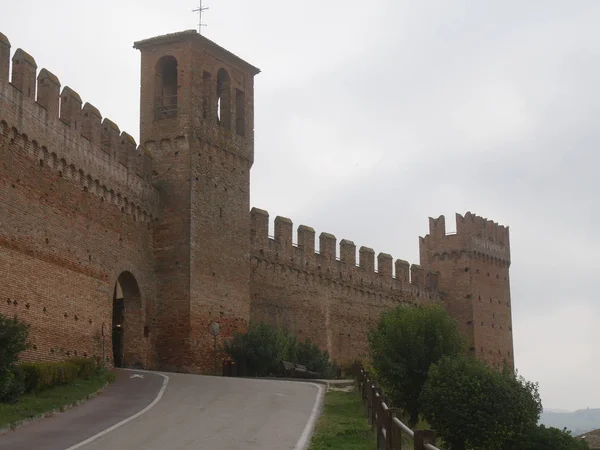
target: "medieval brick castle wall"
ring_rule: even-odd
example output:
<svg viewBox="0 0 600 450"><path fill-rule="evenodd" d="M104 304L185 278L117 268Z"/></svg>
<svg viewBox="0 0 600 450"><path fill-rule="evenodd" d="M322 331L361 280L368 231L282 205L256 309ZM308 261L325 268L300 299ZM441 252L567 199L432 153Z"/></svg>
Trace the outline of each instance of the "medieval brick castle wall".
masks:
<svg viewBox="0 0 600 450"><path fill-rule="evenodd" d="M338 243L332 234L320 233L317 252L315 230L301 224L294 239L291 219L276 217L273 238L268 235L269 215L249 205L250 171L254 160L253 81L259 70L192 30L135 42L141 56L140 146L127 134L67 86L61 90L60 79L44 68L38 72L34 58L19 48L13 53L11 74L10 42L0 33L0 283L3 288L0 313L19 316L32 325L31 348L23 355L26 360L59 360L75 355L104 356L120 365L198 372L213 371L215 358L214 341L208 327L215 322L221 326L218 344L253 321L265 321L291 329L301 338L309 337L342 363L367 354L366 329L385 309L398 305L443 301L468 338L470 351L493 364L513 362L509 278L510 255L508 229L474 215L457 216L457 234L446 235L444 218L430 219L430 233L420 240L420 266L360 247L345 239Z"/></svg>
<svg viewBox="0 0 600 450"><path fill-rule="evenodd" d="M149 156L136 148L136 142L108 119L102 121L99 111L87 102L83 107L79 94L66 86L59 96L60 81L51 72L42 69L37 77L35 59L20 49L12 57L12 79L9 83L8 59L10 47L6 38L0 34L0 283L2 289L1 314L16 314L31 324L31 349L23 356L30 359L55 360L75 355L101 356L103 352L103 330L106 337L104 352L110 353L114 287L121 273L130 273L137 281L137 286L130 286L124 281L123 289L132 291L126 348L130 362L145 365L157 364L149 350L153 346L151 337L144 337L144 328L153 312L155 285L154 275L153 224L159 204L158 191L149 182L151 162Z"/></svg>
<svg viewBox="0 0 600 450"><path fill-rule="evenodd" d="M291 330L301 338L308 337L322 348L327 349L334 360L348 363L368 353L366 335L368 327L373 324L384 310L402 303L415 305L438 300L437 285L437 274L431 272L426 274L421 267L402 260L394 261L389 254L379 253L376 260L374 250L362 246L358 252L358 262L356 245L352 241L341 240L338 257L336 237L327 233L319 234L319 251L315 252L315 231L308 226L300 225L297 231L297 242L293 243L293 225L290 219L277 217L274 222L274 237L268 237L269 216L267 212L254 208L251 212L252 221L251 238L252 245L251 320L268 322Z"/></svg>

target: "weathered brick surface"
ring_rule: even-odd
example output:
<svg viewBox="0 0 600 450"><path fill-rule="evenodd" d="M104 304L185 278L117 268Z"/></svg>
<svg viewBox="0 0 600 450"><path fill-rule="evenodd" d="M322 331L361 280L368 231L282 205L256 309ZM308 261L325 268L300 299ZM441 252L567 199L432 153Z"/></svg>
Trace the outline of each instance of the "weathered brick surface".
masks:
<svg viewBox="0 0 600 450"><path fill-rule="evenodd" d="M159 219L156 226L156 248L159 306L157 320L161 323L158 349L162 365L172 369L197 371L212 370L215 357L213 336L209 332L210 323L217 322L221 329L217 345L237 330L244 330L250 318L249 284L250 280L249 255L249 179L253 158L253 78L258 70L194 32L183 32L135 43L142 52L141 139L153 154L153 181L161 196ZM178 74L178 93L177 114L156 120L157 69L166 58L176 58ZM219 79L221 83L221 99L217 97ZM221 108L219 117L216 110L219 104Z"/></svg>
<svg viewBox="0 0 600 450"><path fill-rule="evenodd" d="M447 235L445 231L445 219L442 215L437 219L430 219L430 233L420 240L421 265L426 269L439 272L439 290L449 311L458 321L461 328L469 340L470 351L493 365L500 366L504 361L514 366L509 276L510 254L509 232L508 228L468 212L464 217L460 214L456 214L457 234Z"/></svg>
<svg viewBox="0 0 600 450"><path fill-rule="evenodd" d="M24 356L25 360L56 360L75 355L112 355L111 333L114 291L125 296L124 364L181 371L211 372L224 356L214 349L234 332L244 330L250 320L265 321L287 327L302 337L309 337L339 361L348 363L367 353L366 332L384 310L398 304L415 304L443 300L470 340L474 353L494 364L513 357L508 273L509 257L508 230L470 214L458 217L458 234L446 237L443 218L431 221L429 235L421 239L421 266L398 260L343 239L339 244L334 234L319 234L319 252L315 251L316 234L311 227L299 226L295 240L292 220L276 217L273 237L268 237L268 213L249 207L250 172L254 159L254 76L260 71L192 30L135 42L141 53L141 89L140 122L141 146L67 85L61 90L60 79L44 68L38 73L34 58L22 50L15 50L10 80L10 42L0 33L0 284L3 288L0 313L20 316L32 325L32 347ZM208 328L213 321L222 327L216 343Z"/></svg>
<svg viewBox="0 0 600 450"><path fill-rule="evenodd" d="M328 350L332 358L342 363L350 363L368 353L366 332L384 310L399 304L417 304L439 300L436 291L426 288L426 279L420 266L413 265L412 283L408 278L408 263L399 259L396 263L396 277L392 274L392 257L381 252L378 256L377 272L375 268L375 255L372 249L364 247L359 248L359 265L356 265L356 246L350 241L342 240L340 244L340 259L336 258L336 237L327 233L321 233L319 252L315 252L314 229L301 225L298 230L297 245L292 242L292 220L280 217L275 218L275 237L268 237L268 215L265 211L254 208L251 213L252 270L251 285L251 319L270 323L287 328L302 338L310 338L322 348Z"/></svg>
<svg viewBox="0 0 600 450"><path fill-rule="evenodd" d="M99 171L99 178L92 181L85 176L92 172L85 167L82 177L79 162L93 158L84 152L97 150L88 145L87 149L77 148L77 143L69 142L67 132L59 133L59 124L12 86L0 84L0 262L0 283L3 289L0 313L20 316L32 325L31 342L35 346L24 354L25 359L54 360L76 355L103 355L102 325L106 333L105 353L112 357L111 335L113 290L118 277L124 270L133 273L143 295L136 306L133 299L125 304L129 310L125 317L127 353L126 360L130 364L153 365L155 360L151 335L141 340L144 325L152 326L151 321L154 293L152 229L149 216L138 215L136 205L123 202L126 197L134 198L135 192L111 177L109 170ZM121 195L121 202L115 195L112 201L109 191L115 187ZM38 131L40 123L46 126L43 133ZM78 151L80 160L71 155ZM28 130L29 135L23 134L20 129Z"/></svg>

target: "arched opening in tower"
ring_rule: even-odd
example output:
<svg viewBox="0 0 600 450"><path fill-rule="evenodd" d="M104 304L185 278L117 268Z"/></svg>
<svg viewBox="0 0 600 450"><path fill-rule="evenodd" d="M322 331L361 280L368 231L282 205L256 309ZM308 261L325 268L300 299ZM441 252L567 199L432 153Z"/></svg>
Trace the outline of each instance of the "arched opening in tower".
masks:
<svg viewBox="0 0 600 450"><path fill-rule="evenodd" d="M223 127L229 129L231 128L231 86L230 77L226 69L220 68L217 74L217 123Z"/></svg>
<svg viewBox="0 0 600 450"><path fill-rule="evenodd" d="M171 56L163 56L157 63L156 67L155 90L155 118L158 119L173 117L177 115L178 107L178 63L175 57Z"/></svg>

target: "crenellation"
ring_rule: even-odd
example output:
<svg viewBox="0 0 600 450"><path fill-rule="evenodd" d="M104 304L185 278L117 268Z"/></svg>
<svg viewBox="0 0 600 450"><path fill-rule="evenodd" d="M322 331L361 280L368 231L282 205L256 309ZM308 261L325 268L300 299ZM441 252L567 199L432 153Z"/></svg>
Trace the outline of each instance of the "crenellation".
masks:
<svg viewBox="0 0 600 450"><path fill-rule="evenodd" d="M118 162L124 166L129 168L139 175L143 177L142 165L138 155L139 154L137 145L134 139L129 134L122 132L121 134L114 137L110 147L111 153Z"/></svg>
<svg viewBox="0 0 600 450"><path fill-rule="evenodd" d="M297 235L298 249L302 254L303 258L308 262L314 258L315 253L316 231L311 227L303 225L298 226ZM268 215L267 217L267 222L268 220ZM268 221L267 223L267 228L268 226Z"/></svg>
<svg viewBox="0 0 600 450"><path fill-rule="evenodd" d="M59 113L60 99L60 89L61 85L59 79L47 69L43 68L38 75L37 102L40 106L48 111L48 117L58 117Z"/></svg>
<svg viewBox="0 0 600 450"><path fill-rule="evenodd" d="M508 247L509 245L509 227L502 226L496 222L468 212L463 216L460 214L456 213L457 234L472 237L488 240L488 241Z"/></svg>
<svg viewBox="0 0 600 450"><path fill-rule="evenodd" d="M371 273L375 273L375 254L374 249L363 246L361 246L359 250L359 267L364 271L369 274Z"/></svg>
<svg viewBox="0 0 600 450"><path fill-rule="evenodd" d="M71 127L75 130L80 130L80 118L82 106L82 100L78 93L68 86L65 86L62 91L61 95L60 120Z"/></svg>
<svg viewBox="0 0 600 450"><path fill-rule="evenodd" d="M0 84L7 83L9 82L10 68L10 53L11 45L9 40L4 34L0 32Z"/></svg>
<svg viewBox="0 0 600 450"><path fill-rule="evenodd" d="M332 274L338 274L340 280L349 278L363 286L371 286L379 289L403 292L420 298L437 299L436 289L428 286L436 286L436 274L429 275L417 265L410 267L409 263L403 260L393 260L392 256L386 253L379 253L377 257L377 271L375 265L375 253L373 249L364 246L359 249L359 265L356 264L356 245L351 240L343 239L339 244L339 260L335 257L337 252L335 235L322 232L319 237L319 251L315 251L315 229L301 224L297 230L298 245L285 247L285 242L291 242L293 224L290 219L278 216L275 220L275 237L268 236L269 222L269 212L253 207L250 214L252 252L256 258L270 260L278 265L289 266L308 271L331 276L336 279Z"/></svg>
<svg viewBox="0 0 600 450"><path fill-rule="evenodd" d="M423 269L420 265L414 264L410 266L411 276L411 284L421 287L425 287L425 273Z"/></svg>
<svg viewBox="0 0 600 450"><path fill-rule="evenodd" d="M429 230L430 230L429 234L436 240L443 239L446 235L445 216L442 215L437 218L438 219L430 217L429 220Z"/></svg>
<svg viewBox="0 0 600 450"><path fill-rule="evenodd" d="M341 263L345 264L348 268L353 269L356 265L356 245L351 241L346 239L342 239L340 243L340 259Z"/></svg>
<svg viewBox="0 0 600 450"><path fill-rule="evenodd" d="M120 129L113 121L107 118L104 118L101 123L99 140L99 145L102 151L106 153L108 157L107 159L112 162L117 161L125 167L129 167L127 163L127 159L120 161L118 157L118 150L121 145L120 134ZM132 166L131 169L135 169Z"/></svg>
<svg viewBox="0 0 600 450"><path fill-rule="evenodd" d="M280 251L285 254L291 253L292 249L292 233L293 225L292 221L288 218L277 216L274 222L274 236L279 245Z"/></svg>
<svg viewBox="0 0 600 450"><path fill-rule="evenodd" d="M18 48L15 53L12 59L12 73L11 84L15 87L27 98L34 100L36 92L36 80L37 64L32 56L20 48Z"/></svg>
<svg viewBox="0 0 600 450"><path fill-rule="evenodd" d="M322 232L319 236L319 253L323 258L326 263L336 260L336 237L330 233Z"/></svg>
<svg viewBox="0 0 600 450"><path fill-rule="evenodd" d="M34 58L22 49L17 49L13 55L12 78L11 83L0 85L3 94L1 108L7 113L6 122L18 123L18 134L27 136L36 146L56 148L40 158L46 164L49 159L63 160L78 168L95 180L113 180L119 184L118 190L124 192L132 190L130 197L140 204L147 203L145 209L153 212L158 200L156 189L142 181L148 178L151 172L152 160L140 149L135 149L135 140L132 149L128 148L122 159L118 161L117 151L121 145L119 138L120 131L118 126L108 119L103 120L99 110L88 102L82 108L82 100L78 93L66 85L60 93L61 83L56 75L43 67L36 78L37 65ZM0 36L0 56L4 68L9 67L6 58L10 51L10 45L5 36ZM52 142L39 144L43 135ZM36 83L38 87L36 99ZM55 159L51 153L57 154ZM134 150L141 150L139 154ZM32 152L38 151L35 147Z"/></svg>
<svg viewBox="0 0 600 450"><path fill-rule="evenodd" d="M81 128L81 135L95 145L101 145L102 125L101 126L102 116L99 110L94 106L88 102L86 102L83 107L81 114L82 119Z"/></svg>
<svg viewBox="0 0 600 450"><path fill-rule="evenodd" d="M267 211L253 207L250 212L251 218L251 227L250 231L251 239L251 243L255 245L256 248L263 249L268 246L269 215Z"/></svg>
<svg viewBox="0 0 600 450"><path fill-rule="evenodd" d="M391 255L384 253L379 253L377 257L377 271L380 275L391 279L393 276L393 259Z"/></svg>
<svg viewBox="0 0 600 450"><path fill-rule="evenodd" d="M400 280L403 284L409 284L410 280L410 266L409 262L405 261L406 260L397 259L395 263L395 269L396 279Z"/></svg>

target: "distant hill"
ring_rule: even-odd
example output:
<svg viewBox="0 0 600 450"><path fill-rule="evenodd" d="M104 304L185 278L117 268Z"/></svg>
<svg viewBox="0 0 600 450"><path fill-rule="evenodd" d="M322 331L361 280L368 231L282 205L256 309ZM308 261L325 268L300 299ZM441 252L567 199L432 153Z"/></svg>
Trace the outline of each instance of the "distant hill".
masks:
<svg viewBox="0 0 600 450"><path fill-rule="evenodd" d="M541 414L540 423L545 425L562 429L565 427L570 431L574 437L593 430L600 429L600 409L583 409L572 412L566 412L558 410L546 410Z"/></svg>

